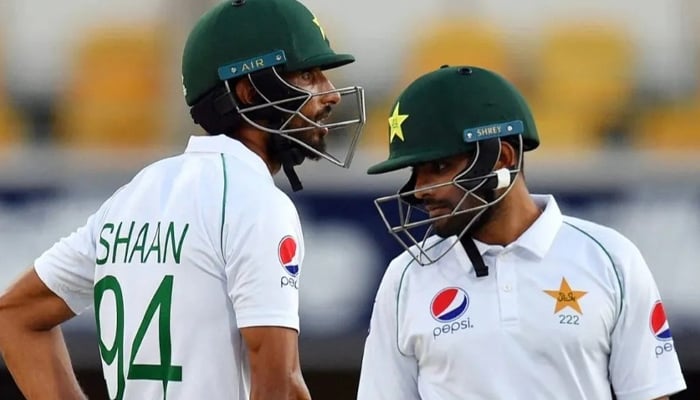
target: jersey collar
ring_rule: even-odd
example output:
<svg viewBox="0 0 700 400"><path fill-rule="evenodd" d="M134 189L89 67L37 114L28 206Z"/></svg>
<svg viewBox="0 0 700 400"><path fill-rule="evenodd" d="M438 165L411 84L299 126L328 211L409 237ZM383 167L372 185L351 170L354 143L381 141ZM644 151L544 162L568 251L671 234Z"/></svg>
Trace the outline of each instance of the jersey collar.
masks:
<svg viewBox="0 0 700 400"><path fill-rule="evenodd" d="M560 228L563 222L563 216L553 196L549 195L532 195L533 200L543 211L536 221L514 242L520 247L529 251L534 255L541 259L545 256L551 247Z"/></svg>
<svg viewBox="0 0 700 400"><path fill-rule="evenodd" d="M271 178L272 176L265 162L255 153L240 142L225 135L221 134L220 135L202 136L191 136L185 151L185 153L213 153L228 154L232 155L260 173Z"/></svg>
<svg viewBox="0 0 700 400"><path fill-rule="evenodd" d="M558 232L563 222L563 217L554 197L550 195L530 195L540 209L542 209L542 213L528 229L514 242L505 247L486 244L477 240L475 242L482 256L488 253L493 254L502 252L509 248L518 248L526 250L540 259L544 258L551 247Z"/></svg>

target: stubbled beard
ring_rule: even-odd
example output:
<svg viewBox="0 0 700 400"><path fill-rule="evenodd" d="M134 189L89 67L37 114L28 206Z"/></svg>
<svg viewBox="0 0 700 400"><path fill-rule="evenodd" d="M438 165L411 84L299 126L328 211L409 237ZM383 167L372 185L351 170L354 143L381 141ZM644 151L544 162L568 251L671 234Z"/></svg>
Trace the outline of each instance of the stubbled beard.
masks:
<svg viewBox="0 0 700 400"><path fill-rule="evenodd" d="M319 133L317 133L317 128L312 130L306 131L293 134L294 137L300 140L311 147L318 152L325 153L327 145L324 137ZM316 161L322 157L320 155L303 146L298 146L305 158L310 159Z"/></svg>
<svg viewBox="0 0 700 400"><path fill-rule="evenodd" d="M492 219L500 204L496 203L482 210L467 212L433 223L433 229L436 235L442 238L446 238L455 235L460 235L468 225L467 235L472 236L476 233ZM492 190L485 193L479 193L479 196L483 198L488 202L494 201L495 195Z"/></svg>
<svg viewBox="0 0 700 400"><path fill-rule="evenodd" d="M465 213L450 217L440 221L433 222L433 229L435 233L442 238L446 238L455 235L459 235L462 231L474 218L476 214L470 213Z"/></svg>
<svg viewBox="0 0 700 400"><path fill-rule="evenodd" d="M302 125L297 127L307 126L311 129L291 134L289 135L298 139L320 153L326 153L327 144L325 140L325 135L321 132L321 128L311 128L312 125L305 121L301 121ZM305 158L316 161L322 158L319 154L303 146L298 146ZM326 106L313 117L312 120L319 121L326 119L330 115L332 110L330 106Z"/></svg>

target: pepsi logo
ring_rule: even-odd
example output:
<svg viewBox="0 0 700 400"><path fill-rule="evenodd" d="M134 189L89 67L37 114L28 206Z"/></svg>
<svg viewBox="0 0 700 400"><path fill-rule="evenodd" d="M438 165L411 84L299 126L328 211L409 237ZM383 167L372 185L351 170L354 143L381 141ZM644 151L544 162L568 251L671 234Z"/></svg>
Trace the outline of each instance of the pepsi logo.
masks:
<svg viewBox="0 0 700 400"><path fill-rule="evenodd" d="M292 236L285 236L280 242L278 247L278 251L279 259L281 264L287 272L292 276L296 276L299 272L299 264L297 260L297 244L295 240Z"/></svg>
<svg viewBox="0 0 700 400"><path fill-rule="evenodd" d="M455 287L449 287L438 292L432 300L430 310L432 317L439 322L446 323L456 320L464 314L468 308L469 304L469 298L467 294L463 289Z"/></svg>
<svg viewBox="0 0 700 400"><path fill-rule="evenodd" d="M654 305L651 312L650 317L650 327L653 334L657 339L665 341L672 340L671 332L665 311L665 310L661 301L657 301Z"/></svg>

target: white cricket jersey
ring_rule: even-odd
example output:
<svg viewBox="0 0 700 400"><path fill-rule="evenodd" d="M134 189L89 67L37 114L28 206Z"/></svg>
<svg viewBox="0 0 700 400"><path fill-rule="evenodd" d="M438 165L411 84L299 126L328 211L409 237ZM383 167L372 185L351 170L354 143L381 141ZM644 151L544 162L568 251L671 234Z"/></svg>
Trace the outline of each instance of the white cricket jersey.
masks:
<svg viewBox="0 0 700 400"><path fill-rule="evenodd" d="M544 211L533 225L514 242L506 247L476 243L489 270L488 276L476 278L470 259L459 243L436 263L422 267L404 252L389 265L376 296L369 335L366 341L358 400L556 400L611 400L610 384L619 400L649 400L686 389L666 317L655 282L640 252L630 241L612 229L579 219L563 216L552 196L532 196ZM455 241L454 237L441 243L432 250L439 254Z"/></svg>
<svg viewBox="0 0 700 400"><path fill-rule="evenodd" d="M120 189L76 232L60 241L36 260L35 269L45 284L66 302L75 313L81 313L94 303L104 374L111 399L220 400L249 400L249 360L238 328L258 326L280 326L298 330L298 282L304 251L303 237L297 212L291 200L275 186L271 174L262 159L236 140L221 136L192 137L184 154L159 161L145 168L129 183Z"/></svg>

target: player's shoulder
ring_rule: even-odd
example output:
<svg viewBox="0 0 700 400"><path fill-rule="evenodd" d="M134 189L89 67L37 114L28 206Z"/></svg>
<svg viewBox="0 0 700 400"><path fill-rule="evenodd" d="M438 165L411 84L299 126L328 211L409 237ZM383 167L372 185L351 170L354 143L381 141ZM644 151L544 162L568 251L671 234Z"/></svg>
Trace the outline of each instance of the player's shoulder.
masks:
<svg viewBox="0 0 700 400"><path fill-rule="evenodd" d="M179 155L175 155L161 158L150 163L141 168L134 176L134 179L139 177L145 174L152 173L161 173L172 168L176 168L176 165L180 163L182 159L182 154L177 154Z"/></svg>
<svg viewBox="0 0 700 400"><path fill-rule="evenodd" d="M131 179L125 186L126 191L135 190L145 187L150 187L156 182L166 182L173 179L183 179L183 176L195 178L195 174L181 174L186 170L192 170L191 166L186 164L187 161L186 154L178 154L161 158L150 163L141 168ZM213 168L204 168L199 168L200 171L210 171L214 172ZM196 179L202 179L203 175L199 175Z"/></svg>
<svg viewBox="0 0 700 400"><path fill-rule="evenodd" d="M618 231L608 226L580 218L569 216L564 216L563 221L563 226L565 237L563 242L571 243L578 240L593 242L609 255L616 259L623 259L630 255L639 253L637 246L626 236Z"/></svg>
<svg viewBox="0 0 700 400"><path fill-rule="evenodd" d="M258 175L250 174L230 182L229 181L228 194L228 202L233 203L238 206L248 207L251 209L257 209L267 213L286 212L296 213L296 206L288 194L275 185L273 181L267 177L261 177Z"/></svg>
<svg viewBox="0 0 700 400"><path fill-rule="evenodd" d="M283 191L275 185L267 185L265 189L255 194L257 195L251 197L251 205L256 206L265 212L269 212L272 209L276 210L282 213L294 215L298 214L296 206L289 196ZM271 208L265 211L265 209L269 207Z"/></svg>
<svg viewBox="0 0 700 400"><path fill-rule="evenodd" d="M211 182L216 189L222 191L227 205L227 212L241 212L251 216L252 210L262 209L274 214L278 210L284 211L297 210L287 194L276 186L266 166L259 160L261 166L256 166L253 161L247 160L239 154L234 152L225 153L205 152L186 152L175 156L157 161L140 172L146 174L150 170L166 173L167 170L178 169L189 169L189 176L200 181Z"/></svg>
<svg viewBox="0 0 700 400"><path fill-rule="evenodd" d="M168 171L171 171L175 169L179 158L182 155L174 155L176 156L165 157L152 162L144 166L132 176L132 178L125 184L115 191L108 201L121 195L128 196L143 185L144 180L149 182L145 184L151 185L154 180L154 176L166 175Z"/></svg>
<svg viewBox="0 0 700 400"><path fill-rule="evenodd" d="M234 195L243 199L251 199L252 201L266 203L270 201L283 205L289 204L291 201L287 195L276 186L267 168L263 169L254 166L240 158L235 154L224 154L224 166L228 189Z"/></svg>

